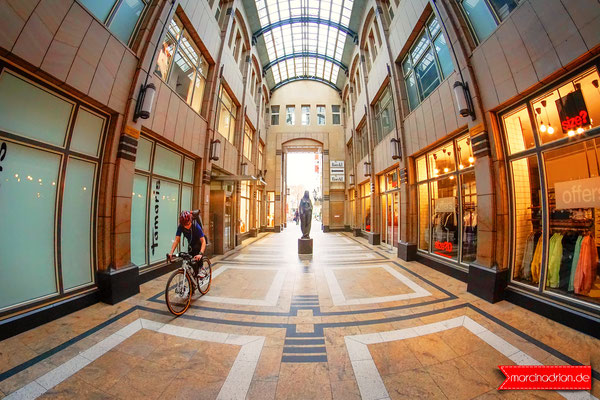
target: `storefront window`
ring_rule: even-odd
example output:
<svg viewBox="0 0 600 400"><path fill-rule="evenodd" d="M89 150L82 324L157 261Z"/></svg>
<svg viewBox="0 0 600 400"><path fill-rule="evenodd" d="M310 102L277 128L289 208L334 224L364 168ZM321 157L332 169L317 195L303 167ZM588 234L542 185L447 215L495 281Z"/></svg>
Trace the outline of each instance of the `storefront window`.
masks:
<svg viewBox="0 0 600 400"><path fill-rule="evenodd" d="M247 181L242 181L241 184L240 210L240 218L239 222L240 226L240 233L244 233L248 232L250 224L250 191L250 187Z"/></svg>
<svg viewBox="0 0 600 400"><path fill-rule="evenodd" d="M476 260L477 238L477 200L475 174L474 172L469 172L461 175L462 215L462 262L468 263Z"/></svg>
<svg viewBox="0 0 600 400"><path fill-rule="evenodd" d="M360 185L360 194L361 216L361 228L367 232L371 232L371 197L370 199L371 191L371 186L369 181L367 183Z"/></svg>
<svg viewBox="0 0 600 400"><path fill-rule="evenodd" d="M548 264L546 273L545 288L559 293L572 295L600 304L600 279L597 275L598 269L598 247L600 243L600 139L593 139L588 141L545 152L543 156L549 209L549 233Z"/></svg>
<svg viewBox="0 0 600 400"><path fill-rule="evenodd" d="M178 221L180 211L192 209L192 187L194 171L194 161L177 152L142 136L139 141L142 152L136 159L136 169L132 194L131 223L131 261L138 266L150 265L159 262L164 261L166 253L170 251ZM187 249L187 244L182 242L181 249Z"/></svg>
<svg viewBox="0 0 600 400"><path fill-rule="evenodd" d="M267 207L267 226L270 227L274 227L275 205L275 196L274 192L267 192L267 198L268 202Z"/></svg>
<svg viewBox="0 0 600 400"><path fill-rule="evenodd" d="M81 287L87 287L94 284L96 199L101 159L101 145L108 119L77 102L43 86L35 84L26 78L5 68L0 73L0 184L0 310L4 310L45 298L53 298Z"/></svg>
<svg viewBox="0 0 600 400"><path fill-rule="evenodd" d="M600 241L600 139L594 137L600 115L600 97L598 70L594 67L540 95L535 95L528 101L502 116L505 138L511 154L530 148L535 148L535 154L522 159L517 154L508 158L513 204L513 245L512 281L529 285L553 295L565 296L592 304L600 304L600 280L598 276L598 245ZM514 146L514 142L520 144L513 124L505 123L519 113L533 115L533 121L528 117L520 120L520 131L529 132L527 138L537 135L537 141L528 139L525 146ZM538 167L541 161L543 168Z"/></svg>
<svg viewBox="0 0 600 400"><path fill-rule="evenodd" d="M457 184L453 174L451 176L441 179L435 181L430 184L431 198L431 208L432 218L430 226L432 230L432 247L431 251L435 254L455 260L458 260L458 243L457 198Z"/></svg>
<svg viewBox="0 0 600 400"><path fill-rule="evenodd" d="M398 238L399 209L398 174L398 170L397 169L380 176L380 200L382 228L381 233L381 241L391 246L397 246Z"/></svg>
<svg viewBox="0 0 600 400"><path fill-rule="evenodd" d="M535 123L541 144L549 143L567 137L577 136L600 124L600 104L599 75L595 68L585 72L567 83L560 86L554 90L547 92L531 101L531 107L534 112Z"/></svg>
<svg viewBox="0 0 600 400"><path fill-rule="evenodd" d="M437 148L416 160L416 172L419 183L418 187L419 211L419 249L457 262L468 263L475 261L477 250L477 199L474 168L475 159L472 151L470 138L467 134Z"/></svg>

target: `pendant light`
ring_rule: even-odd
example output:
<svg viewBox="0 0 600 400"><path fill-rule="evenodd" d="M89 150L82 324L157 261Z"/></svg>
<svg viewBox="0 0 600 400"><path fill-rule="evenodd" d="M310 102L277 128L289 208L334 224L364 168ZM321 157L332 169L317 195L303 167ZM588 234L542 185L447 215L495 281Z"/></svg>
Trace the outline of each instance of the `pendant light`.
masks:
<svg viewBox="0 0 600 400"><path fill-rule="evenodd" d="M548 122L548 125L546 129L544 131L540 125L540 130L543 132L547 132L548 134L552 134L554 133L554 129L550 124L547 112L547 107L546 109L547 104L546 100L542 100L541 103L544 109L545 116Z"/></svg>

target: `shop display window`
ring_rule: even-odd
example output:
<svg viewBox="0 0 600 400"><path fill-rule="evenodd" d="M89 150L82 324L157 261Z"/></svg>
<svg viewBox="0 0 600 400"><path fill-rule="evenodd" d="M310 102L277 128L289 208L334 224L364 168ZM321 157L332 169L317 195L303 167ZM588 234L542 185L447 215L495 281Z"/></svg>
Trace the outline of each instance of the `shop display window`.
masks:
<svg viewBox="0 0 600 400"><path fill-rule="evenodd" d="M502 117L502 121L509 153L513 154L535 147L535 141L530 118L527 106L524 105L520 107Z"/></svg>
<svg viewBox="0 0 600 400"><path fill-rule="evenodd" d="M250 186L247 181L242 181L241 184L240 210L240 218L239 222L240 226L240 233L244 233L248 232L250 225Z"/></svg>
<svg viewBox="0 0 600 400"><path fill-rule="evenodd" d="M271 191L267 193L267 226L270 227L274 227L275 207L275 193Z"/></svg>
<svg viewBox="0 0 600 400"><path fill-rule="evenodd" d="M380 175L380 215L382 223L381 224L381 242L392 246L396 246L398 241L399 213L398 170L394 169L393 171Z"/></svg>
<svg viewBox="0 0 600 400"><path fill-rule="evenodd" d="M131 259L133 263L141 267L165 261L165 254L170 251L179 219L179 213L183 210L191 210L195 161L154 141L142 136L139 140L141 151L136 159L136 167L132 195L131 218ZM187 249L187 244L183 238L180 250Z"/></svg>
<svg viewBox="0 0 600 400"><path fill-rule="evenodd" d="M370 181L360 185L360 189L359 191L360 195L359 202L360 200L361 216L361 229L371 233L371 227L372 222L371 217L371 186Z"/></svg>
<svg viewBox="0 0 600 400"><path fill-rule="evenodd" d="M545 289L582 298L600 304L600 278L598 274L598 247L600 243L600 139L593 139L588 141L549 151L543 154L547 193L549 233L550 238L547 253L547 266L545 283Z"/></svg>
<svg viewBox="0 0 600 400"><path fill-rule="evenodd" d="M523 104L517 105L502 116L505 140L510 154L508 160L512 197L512 281L532 287L539 291L593 306L600 304L600 279L598 272L600 229L600 141L597 137L597 126L600 115L600 92L598 88L598 71L594 67L531 98ZM534 149L535 153L524 158L519 156L518 151ZM515 129L515 117L518 113L522 116L519 120L519 130Z"/></svg>
<svg viewBox="0 0 600 400"><path fill-rule="evenodd" d="M477 252L477 198L474 168L475 158L472 150L470 137L467 133L439 147L416 159L416 172L418 184L418 205L419 231L418 249L460 263L469 263L475 261Z"/></svg>
<svg viewBox="0 0 600 400"><path fill-rule="evenodd" d="M546 92L532 100L530 104L534 113L536 130L539 136L540 144L546 144L567 137L572 137L584 134L588 130L600 125L600 93L599 82L600 78L597 70L593 68L551 91Z"/></svg>
<svg viewBox="0 0 600 400"><path fill-rule="evenodd" d="M0 312L14 312L14 308L37 302L52 301L73 291L90 288L95 282L97 191L102 151L108 117L94 111L77 100L48 87L35 83L19 73L3 68L0 73L0 210Z"/></svg>

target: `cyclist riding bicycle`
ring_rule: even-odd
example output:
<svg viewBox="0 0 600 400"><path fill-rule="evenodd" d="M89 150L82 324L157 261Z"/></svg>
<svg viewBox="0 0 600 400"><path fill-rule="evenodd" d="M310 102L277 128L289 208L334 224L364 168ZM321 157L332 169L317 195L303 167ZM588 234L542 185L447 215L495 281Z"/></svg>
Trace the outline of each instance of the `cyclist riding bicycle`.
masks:
<svg viewBox="0 0 600 400"><path fill-rule="evenodd" d="M197 275L199 269L198 262L202 259L206 246L206 241L203 230L197 221L193 219L193 214L189 211L182 211L180 215L180 222L177 229L175 239L173 243L172 248L168 256L170 262L174 252L180 242L182 233L188 242L188 253L193 256L193 265L194 271Z"/></svg>

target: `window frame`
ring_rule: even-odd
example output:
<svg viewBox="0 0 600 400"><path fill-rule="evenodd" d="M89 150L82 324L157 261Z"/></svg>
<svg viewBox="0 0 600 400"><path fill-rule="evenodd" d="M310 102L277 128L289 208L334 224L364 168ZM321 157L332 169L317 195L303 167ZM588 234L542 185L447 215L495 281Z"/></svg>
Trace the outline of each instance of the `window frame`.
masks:
<svg viewBox="0 0 600 400"><path fill-rule="evenodd" d="M252 162L253 139L254 139L255 131L250 125L247 120L246 122L245 120L244 131L243 156Z"/></svg>
<svg viewBox="0 0 600 400"><path fill-rule="evenodd" d="M206 57L203 53L200 46L194 41L188 30L180 17L175 13L170 21L170 25L174 21L178 21L181 27L181 31L176 39L167 28L162 43L166 42L167 38L171 38L175 44L172 57L170 58L166 77L164 80L155 65L154 70L154 75L160 79L183 101L198 114L202 115L204 99L206 92L206 84L210 72L211 66ZM180 45L185 33L187 33L189 39L197 51L198 60L198 64L194 65L184 53L181 55L193 65L194 73L194 77L190 84L193 88L189 102L185 99L169 84L173 70L176 56L180 49ZM197 87L196 82L199 77L204 81L202 96L200 100L200 107L197 111L193 105ZM200 65L200 60L206 64L206 74L203 74Z"/></svg>
<svg viewBox="0 0 600 400"><path fill-rule="evenodd" d="M311 105L301 105L301 125L304 126L309 126L310 124Z"/></svg>
<svg viewBox="0 0 600 400"><path fill-rule="evenodd" d="M286 105L286 125L293 126L295 126L295 105ZM290 120L292 121L290 123L288 119L290 117L291 116Z"/></svg>
<svg viewBox="0 0 600 400"><path fill-rule="evenodd" d="M52 260L56 282L56 292L40 296L1 308L0 313L0 319L8 315L21 313L28 309L41 307L51 301L63 299L88 290L97 286L97 280L95 274L98 269L98 231L100 187L102 180L101 174L110 123L112 117L61 90L16 67L6 64L0 60L0 75L9 74L72 105L72 109L62 145L54 145L41 140L1 130L0 142L6 142L60 156L59 167L57 172L54 222L54 252ZM91 282L65 289L62 278L61 235L61 227L63 216L63 200L66 192L65 185L70 158L91 163L95 165L93 188L94 192L91 200L90 255ZM95 156L75 150L70 148L78 113L80 108L105 120L100 134L97 152Z"/></svg>
<svg viewBox="0 0 600 400"><path fill-rule="evenodd" d="M332 125L341 125L342 121L342 114L341 105L336 105L338 104L334 105L331 105L332 113ZM335 116L337 116L339 120L340 121L336 123L335 120ZM338 106L338 112L334 111L334 107Z"/></svg>
<svg viewBox="0 0 600 400"><path fill-rule="evenodd" d="M280 123L280 105L271 105L270 108L270 125L275 126L279 125ZM277 122L278 123L274 123L274 119L276 116ZM277 111L276 113L275 111L275 107Z"/></svg>
<svg viewBox="0 0 600 400"><path fill-rule="evenodd" d="M509 268L509 285L527 290L529 292L586 310L598 313L600 309L600 304L590 302L563 294L556 291L546 289L546 282L548 269L550 240L550 207L548 203L549 194L545 161L545 155L554 150L564 149L570 146L600 139L600 125L590 129L583 134L542 143L533 105L534 100L561 87L595 67L596 71L600 75L600 60L596 59L551 82L528 96L501 110L496 113L502 138L501 143L505 156L506 175L509 200ZM532 156L536 158L539 178L541 215L542 223L542 256L539 282L535 286L514 279L514 273L516 254L516 238L514 234L516 230L516 221L515 188L512 171L512 162L527 159ZM511 154L505 127L501 121L504 116L509 115L524 106L528 113L534 141L534 146Z"/></svg>
<svg viewBox="0 0 600 400"><path fill-rule="evenodd" d="M407 95L407 101L409 108L409 112L413 111L434 91L440 86L442 82L448 78L455 70L454 61L451 56L452 70L447 76L443 76L443 71L435 46L435 42L439 36L445 34L441 28L435 35L431 35L429 27L432 21L437 19L436 15L431 15L427 20L422 28L418 33L415 40L410 47L400 63L400 70L402 74ZM423 95L419 79L417 75L417 67L430 52L434 58L434 61L438 82L436 86L425 97ZM410 106L410 93L407 82L412 76L415 80L416 93L418 97L414 108ZM424 36L427 40L427 46L419 56L415 63L411 54L420 41ZM409 71L406 71L405 65L408 60ZM447 45L448 47L448 39L444 36Z"/></svg>
<svg viewBox="0 0 600 400"><path fill-rule="evenodd" d="M238 107L233 100L233 98L226 89L225 86L221 85L218 98L219 105L218 109L217 126L217 132L223 136L232 144L234 144L235 138L235 128L237 121L237 117ZM224 136L222 132L219 131L219 127L220 123L222 106L228 111L231 118L232 124L230 121L230 131L228 132L228 136ZM223 100L222 96L223 92L225 94L234 108L234 110L229 109ZM233 136L230 139L229 135Z"/></svg>
<svg viewBox="0 0 600 400"><path fill-rule="evenodd" d="M127 42L123 42L120 38L116 36L110 28L110 24L111 25L118 11L122 5L125 0L113 0L113 5L106 18L104 21L100 20L93 12L86 7L84 2L80 1L81 6L85 8L96 20L100 21L105 28L118 40L123 43L130 48L139 32L140 27L142 22L146 15L147 11L149 8L150 0L138 0L144 4L143 9L131 32L130 36Z"/></svg>
<svg viewBox="0 0 600 400"><path fill-rule="evenodd" d="M468 271L468 265L474 261L463 262L463 226L464 222L462 218L463 205L462 180L463 175L475 172L475 163L460 169L461 161L458 157L457 147L459 141L465 138L470 138L468 131L464 131L451 139L426 152L419 154L413 158L416 172L415 186L418 194L420 185L426 185L428 194L427 209L427 228L429 232L428 241L428 250L420 249L417 244L417 252L442 260L450 262L452 266L464 271ZM432 210L433 206L432 197L432 183L450 178L456 184L457 210L461 213L457 218L458 223L457 226L458 238L457 242L458 250L455 260L434 254L432 243ZM441 171L436 175L431 174L432 169L430 163L431 155L443 148L449 147L447 146L452 145L453 156L453 160L456 167L451 171L444 173ZM420 241L421 233L421 200L419 195L417 195L417 236ZM425 158L426 179L419 179L418 161ZM472 154L472 141L470 144Z"/></svg>
<svg viewBox="0 0 600 400"><path fill-rule="evenodd" d="M321 104L316 106L317 120L317 125L319 126L323 126L327 125L326 112L326 106ZM321 124L320 118L322 118L322 122Z"/></svg>

